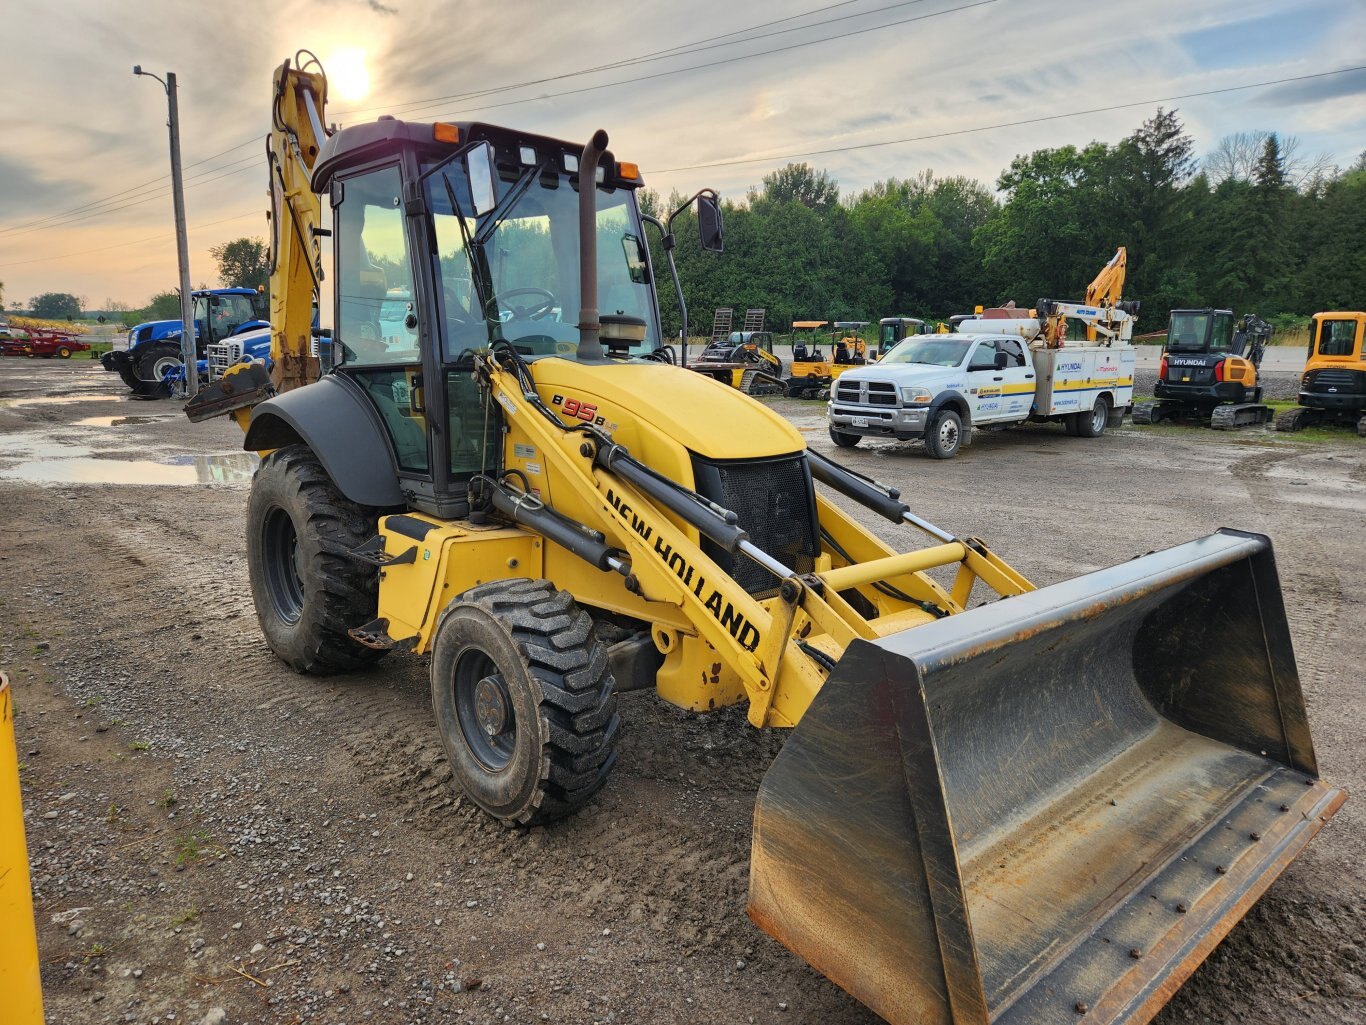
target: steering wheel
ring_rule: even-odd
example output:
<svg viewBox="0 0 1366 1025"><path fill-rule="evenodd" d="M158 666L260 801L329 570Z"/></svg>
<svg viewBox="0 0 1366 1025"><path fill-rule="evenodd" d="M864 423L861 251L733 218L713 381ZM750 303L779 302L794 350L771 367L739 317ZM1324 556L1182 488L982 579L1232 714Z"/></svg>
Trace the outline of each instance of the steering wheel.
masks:
<svg viewBox="0 0 1366 1025"><path fill-rule="evenodd" d="M547 289L535 287L523 287L500 293L490 299L489 306L495 311L500 302L506 306L511 320L541 320L559 304L554 294ZM538 296L541 300L524 306L519 306L507 301L514 297L524 295Z"/></svg>

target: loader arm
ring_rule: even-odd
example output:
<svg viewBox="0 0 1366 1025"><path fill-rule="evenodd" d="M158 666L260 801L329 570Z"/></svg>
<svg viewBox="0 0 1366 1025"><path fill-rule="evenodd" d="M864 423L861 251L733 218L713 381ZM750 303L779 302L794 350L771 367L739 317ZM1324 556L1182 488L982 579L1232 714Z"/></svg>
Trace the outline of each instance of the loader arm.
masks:
<svg viewBox="0 0 1366 1025"><path fill-rule="evenodd" d="M612 438L588 428L567 426L492 355L482 365L492 399L542 453L557 488L568 484L582 503L599 513L598 525L613 527L608 539L623 553L617 570L626 589L647 600L676 606L691 626L741 678L749 703L749 719L754 726L795 727L822 686L830 668L854 639L872 640L964 610L975 583L980 581L1000 596L1023 594L1033 586L975 540L954 540L900 554L873 540L827 500L817 503L828 552L817 559L815 573L799 574L751 546L744 535L697 503L692 523L672 509L664 488L671 487L685 509L692 500L689 489L653 482ZM702 549L701 533L766 566L780 581L776 594L761 599L748 593ZM845 597L856 592L870 600L880 613L869 621ZM927 571L956 566L951 594L932 580Z"/></svg>

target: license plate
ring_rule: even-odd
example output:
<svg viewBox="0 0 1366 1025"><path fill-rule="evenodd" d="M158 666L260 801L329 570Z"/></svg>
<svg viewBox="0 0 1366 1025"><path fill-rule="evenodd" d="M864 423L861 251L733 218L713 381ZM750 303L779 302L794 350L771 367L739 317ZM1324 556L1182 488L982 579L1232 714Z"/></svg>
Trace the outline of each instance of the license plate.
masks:
<svg viewBox="0 0 1366 1025"><path fill-rule="evenodd" d="M869 426L869 422L867 418L859 417L855 417L851 419L851 425L855 427L866 428Z"/></svg>
<svg viewBox="0 0 1366 1025"><path fill-rule="evenodd" d="M1192 379L1188 376L1183 376L1181 379L1183 383L1187 383Z"/></svg>

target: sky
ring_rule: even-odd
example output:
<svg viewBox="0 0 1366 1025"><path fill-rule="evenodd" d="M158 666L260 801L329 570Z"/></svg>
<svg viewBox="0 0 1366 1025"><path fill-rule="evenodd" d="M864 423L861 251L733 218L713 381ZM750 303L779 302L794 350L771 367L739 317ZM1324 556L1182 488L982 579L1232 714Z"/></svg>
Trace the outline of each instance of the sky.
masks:
<svg viewBox="0 0 1366 1025"><path fill-rule="evenodd" d="M1366 4L1358 0L1133 0L1121 5L1079 0L785 0L583 3L573 0L242 0L228 7L192 0L6 0L6 69L0 96L0 268L6 306L48 291L72 292L99 309L110 299L138 306L177 281L164 91L154 79L133 77L132 66L178 75L192 283L218 284L209 248L240 236L266 236L265 145L273 69L301 48L312 50L330 70L333 92L326 119L347 126L389 114L416 121L479 119L572 140L607 128L617 157L640 164L647 186L667 194L710 186L735 199L791 158L826 168L847 194L890 177L908 177L924 169L993 182L1013 157L1041 148L1121 139L1155 111L1158 99L1289 79L1298 81L1173 100L1201 155L1230 133L1263 130L1299 137L1301 149L1347 167L1366 146L1366 71L1304 78L1365 64Z"/></svg>

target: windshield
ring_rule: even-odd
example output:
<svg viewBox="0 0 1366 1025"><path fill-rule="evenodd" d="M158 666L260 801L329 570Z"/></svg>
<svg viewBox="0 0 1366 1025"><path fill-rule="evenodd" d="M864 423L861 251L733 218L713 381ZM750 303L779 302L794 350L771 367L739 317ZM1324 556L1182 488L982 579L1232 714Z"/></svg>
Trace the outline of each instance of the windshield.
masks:
<svg viewBox="0 0 1366 1025"><path fill-rule="evenodd" d="M1352 356L1355 351L1356 322L1352 320L1330 320L1326 319L1319 322L1318 343L1319 354L1323 356Z"/></svg>
<svg viewBox="0 0 1366 1025"><path fill-rule="evenodd" d="M1166 348L1173 351L1203 351L1210 321L1212 315L1203 313L1174 313L1170 320Z"/></svg>
<svg viewBox="0 0 1366 1025"><path fill-rule="evenodd" d="M897 325L893 324L882 324L880 332L880 344L884 347L892 345L897 341Z"/></svg>
<svg viewBox="0 0 1366 1025"><path fill-rule="evenodd" d="M911 363L935 365L945 367L955 367L961 364L973 342L972 338L955 338L951 336L928 336L903 340L882 359L882 364Z"/></svg>
<svg viewBox="0 0 1366 1025"><path fill-rule="evenodd" d="M515 178L502 168L495 184L498 206L482 216L474 217L469 185L460 161L455 161L427 179L426 186L436 232L446 359L456 359L465 350L482 348L496 330L526 355L572 355L578 344L579 282L578 192L567 176L544 163L538 168L524 167ZM634 356L658 349L660 336L639 216L630 189L599 186L597 196L598 300L600 315L625 314L646 322L645 340L629 349Z"/></svg>
<svg viewBox="0 0 1366 1025"><path fill-rule="evenodd" d="M230 295L214 296L194 296L193 307L194 320L202 328L206 325L211 336L215 339L227 337L246 323L258 319L250 295Z"/></svg>

